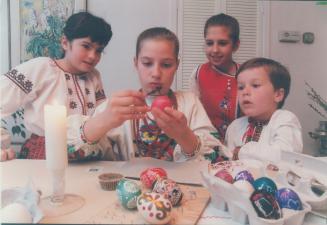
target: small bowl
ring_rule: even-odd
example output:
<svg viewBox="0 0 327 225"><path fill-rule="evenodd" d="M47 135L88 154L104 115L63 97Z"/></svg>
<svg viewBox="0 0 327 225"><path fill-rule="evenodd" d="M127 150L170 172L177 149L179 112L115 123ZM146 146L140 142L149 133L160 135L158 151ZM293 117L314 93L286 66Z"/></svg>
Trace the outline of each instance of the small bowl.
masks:
<svg viewBox="0 0 327 225"><path fill-rule="evenodd" d="M111 191L115 190L118 183L123 177L123 175L116 173L105 173L98 176L101 187L103 190L107 190Z"/></svg>

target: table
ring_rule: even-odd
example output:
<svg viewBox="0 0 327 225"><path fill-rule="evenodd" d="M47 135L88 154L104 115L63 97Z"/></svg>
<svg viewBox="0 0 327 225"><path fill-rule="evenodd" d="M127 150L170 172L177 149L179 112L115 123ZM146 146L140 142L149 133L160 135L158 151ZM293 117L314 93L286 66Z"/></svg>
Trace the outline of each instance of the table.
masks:
<svg viewBox="0 0 327 225"><path fill-rule="evenodd" d="M96 161L98 162L78 163L69 164L66 173L66 193L73 193L84 197L86 204L79 210L73 213L60 217L49 219L43 219L41 223L84 223L88 219L85 215L95 214L98 210L106 207L107 205L105 198L110 198L113 193L111 192L104 192L101 188L98 182L98 175L104 172L118 172L124 174L134 167L134 173L138 173L137 166L133 165L133 167L126 166L128 162ZM3 189L17 187L25 187L27 183L31 180L33 181L36 187L42 190L42 195L46 196L51 194L51 182L50 177L46 168L44 160L23 160L15 159L15 160L3 162L0 163L1 175L1 188ZM228 213L215 209L210 202L197 223L201 225L208 224L235 225L239 224L232 221ZM307 214L304 225L314 224L318 225L327 223L326 220L310 214ZM181 176L179 168L180 164L177 167L167 168L167 172L173 176ZM197 169L203 167L203 165L197 165L193 162L192 167ZM199 177L192 175L197 183ZM194 174L188 170L186 172L190 174Z"/></svg>

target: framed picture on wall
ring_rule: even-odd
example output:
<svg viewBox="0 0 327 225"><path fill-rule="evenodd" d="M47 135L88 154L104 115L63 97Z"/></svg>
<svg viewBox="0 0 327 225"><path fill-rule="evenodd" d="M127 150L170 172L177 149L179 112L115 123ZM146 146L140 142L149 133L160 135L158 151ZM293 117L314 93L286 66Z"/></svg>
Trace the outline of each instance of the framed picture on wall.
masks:
<svg viewBox="0 0 327 225"><path fill-rule="evenodd" d="M16 0L14 1L10 1L9 10L10 8L10 51L9 49L10 57L10 68L11 68L23 62L35 57L43 56L47 56L55 58L59 58L62 53L60 42L61 33L66 20L69 16L76 12L86 10L87 0Z"/></svg>

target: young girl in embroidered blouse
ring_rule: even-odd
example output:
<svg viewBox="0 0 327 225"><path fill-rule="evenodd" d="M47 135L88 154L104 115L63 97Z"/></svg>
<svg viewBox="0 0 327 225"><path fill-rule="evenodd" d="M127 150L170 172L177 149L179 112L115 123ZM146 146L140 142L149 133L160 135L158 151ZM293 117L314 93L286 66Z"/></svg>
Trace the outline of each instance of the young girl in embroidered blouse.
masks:
<svg viewBox="0 0 327 225"><path fill-rule="evenodd" d="M36 58L19 65L0 77L1 101L1 115L4 117L8 116L14 112L20 107L24 107L24 120L26 129L32 133L31 137L27 139L21 150L18 158L39 159L44 159L45 155L43 111L45 104L53 104L54 101L67 107L68 115L77 114L86 115L90 115L94 113L96 106L103 102L105 96L99 72L95 68L101 57L103 50L111 38L112 34L110 25L101 18L99 18L87 12L80 12L69 17L64 28L61 44L64 51L64 55L62 59L57 60L46 57L42 57Z"/></svg>
<svg viewBox="0 0 327 225"><path fill-rule="evenodd" d="M103 149L109 149L117 160L128 160L135 157L151 157L171 161L183 161L196 158L200 154L212 151L213 148L222 144L210 133L215 131L204 109L197 97L192 92L175 92L170 89L179 63L178 57L179 45L176 35L166 28L155 27L146 30L140 34L137 40L136 53L134 63L138 73L141 86L141 91L123 91L115 94L99 107L94 117L90 118L81 118L81 123L69 129L70 136L69 140L75 147L83 149L87 153L91 147L101 145ZM167 107L163 110L149 107L157 95L167 95L173 104L173 108ZM107 116L108 111L117 111L117 117ZM118 147L112 152L112 141Z"/></svg>
<svg viewBox="0 0 327 225"><path fill-rule="evenodd" d="M276 162L281 159L281 151L289 151L302 152L303 143L302 142L301 126L298 119L292 112L281 109L289 93L290 85L290 74L284 66L274 60L263 58L254 58L244 63L240 68L237 75L238 93L238 100L241 108L245 116L235 120L231 123L227 130L226 137L226 143L230 152L229 156L235 160L247 158L254 158L262 160L268 160Z"/></svg>
<svg viewBox="0 0 327 225"><path fill-rule="evenodd" d="M237 88L235 75L239 66L233 59L232 55L238 50L240 44L239 35L239 25L236 19L228 15L222 13L211 17L206 21L204 29L205 47L205 52L208 62L197 67L193 72L191 76L191 85L193 90L199 97L212 123L218 131L218 137L222 142L224 139L226 130L228 126L237 116L237 100L236 98Z"/></svg>

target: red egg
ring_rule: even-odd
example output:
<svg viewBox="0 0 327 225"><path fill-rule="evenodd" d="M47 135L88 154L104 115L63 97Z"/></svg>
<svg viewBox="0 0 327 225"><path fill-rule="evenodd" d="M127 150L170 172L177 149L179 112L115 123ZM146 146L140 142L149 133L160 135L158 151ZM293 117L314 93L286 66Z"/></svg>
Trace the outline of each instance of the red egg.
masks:
<svg viewBox="0 0 327 225"><path fill-rule="evenodd" d="M158 178L167 178L167 172L162 168L149 168L145 170L140 174L140 179L143 185L147 188L152 189L154 184Z"/></svg>
<svg viewBox="0 0 327 225"><path fill-rule="evenodd" d="M173 106L172 102L171 101L168 96L164 96L166 95L162 96L159 96L155 98L151 106L151 108L155 108L153 107L160 108L162 110L164 110L164 108L168 107L172 108Z"/></svg>
<svg viewBox="0 0 327 225"><path fill-rule="evenodd" d="M215 175L215 176L220 178L227 182L232 184L234 179L233 178L230 173L225 170L222 170L218 171Z"/></svg>

